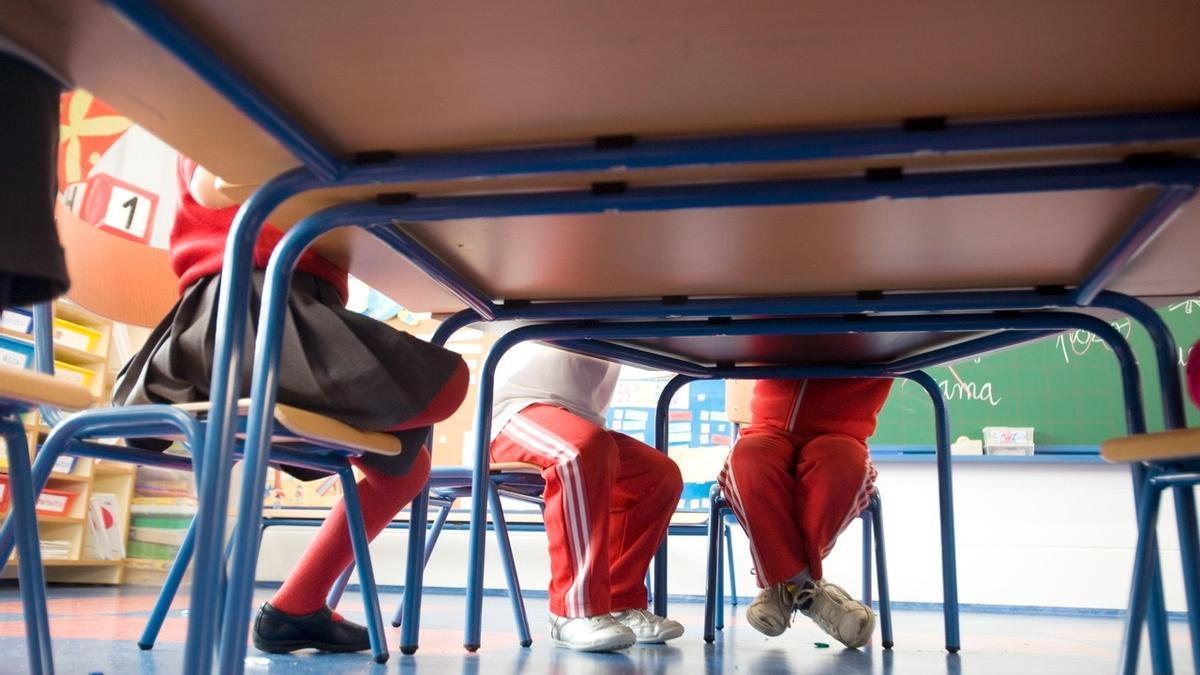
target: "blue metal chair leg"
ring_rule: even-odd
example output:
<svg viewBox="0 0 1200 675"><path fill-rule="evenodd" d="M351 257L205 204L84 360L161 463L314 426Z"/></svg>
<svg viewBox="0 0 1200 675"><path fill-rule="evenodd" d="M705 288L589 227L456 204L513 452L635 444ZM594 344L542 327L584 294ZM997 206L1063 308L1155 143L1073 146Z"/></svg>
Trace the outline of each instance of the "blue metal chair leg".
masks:
<svg viewBox="0 0 1200 675"><path fill-rule="evenodd" d="M54 673L50 636L46 592L35 509L36 497L25 430L15 409L4 411L4 419L0 421L0 431L7 443L11 519L15 528L15 542L19 554L18 571L25 626L25 640L29 670L37 675Z"/></svg>
<svg viewBox="0 0 1200 675"><path fill-rule="evenodd" d="M406 565L404 595L393 619L393 624L401 624L402 615L406 612L411 619L401 630L400 647L402 654L411 655L417 651L419 644L420 610L423 591L423 578L425 567L432 549L426 542L427 534L426 526L430 496L428 483L416 496L410 507L408 549L406 556ZM432 447L432 437L427 443L428 447Z"/></svg>
<svg viewBox="0 0 1200 675"><path fill-rule="evenodd" d="M872 546L873 514L869 508L860 515L862 527L862 602L869 607L872 603L872 573L873 569L872 560Z"/></svg>
<svg viewBox="0 0 1200 675"><path fill-rule="evenodd" d="M706 643L711 643L715 640L716 586L716 580L718 572L718 557L720 549L719 537L722 530L722 525L720 517L720 510L719 494L715 488L710 494L710 505L707 542L708 546L704 620L703 638Z"/></svg>
<svg viewBox="0 0 1200 675"><path fill-rule="evenodd" d="M728 571L729 594L730 604L736 607L739 603L736 583L736 574L734 564L734 555L732 530L727 521L724 527L724 533L726 545L726 555L724 563ZM722 519L726 518L723 512Z"/></svg>
<svg viewBox="0 0 1200 675"><path fill-rule="evenodd" d="M715 630L720 631L724 629L724 571L725 561L723 541L727 528L719 527L717 531L719 539L716 549L717 562L715 574L715 580L716 586L714 596L715 603L714 614L714 624Z"/></svg>
<svg viewBox="0 0 1200 675"><path fill-rule="evenodd" d="M350 563L343 571L330 589L326 599L326 605L332 609L336 609L344 593L351 575L355 568L354 563Z"/></svg>
<svg viewBox="0 0 1200 675"><path fill-rule="evenodd" d="M532 643L528 619L515 566L514 556L498 491L490 480L488 497L493 518L496 539L500 552L509 593L514 620L518 631L521 647L529 647Z"/></svg>
<svg viewBox="0 0 1200 675"><path fill-rule="evenodd" d="M1135 554L1129 610L1127 617L1123 645L1121 672L1125 675L1134 675L1137 670L1137 663L1140 646L1141 631L1151 599L1156 557L1156 545L1155 530L1162 491L1149 483L1144 483L1139 495L1138 524L1138 541Z"/></svg>
<svg viewBox="0 0 1200 675"><path fill-rule="evenodd" d="M1131 609L1129 617L1137 619L1137 625L1127 628L1127 633L1131 632L1140 636L1143 623L1147 626L1152 670L1156 673L1168 673L1173 672L1165 607L1165 601L1161 573L1161 566L1158 552L1156 528L1150 528L1149 536L1147 564L1150 568L1150 580L1146 609L1139 617L1135 617ZM1133 463L1131 468L1137 516L1140 520L1146 492L1160 492L1155 488L1148 487L1148 477L1152 470L1140 463ZM1136 664L1138 645L1133 645L1133 658ZM1160 500L1162 495L1158 495L1155 500ZM1156 514L1154 522L1158 522Z"/></svg>
<svg viewBox="0 0 1200 675"><path fill-rule="evenodd" d="M185 535L183 542L169 571L146 626L137 644L143 651L152 649L180 585L192 558L195 543L196 531L196 520L193 518Z"/></svg>
<svg viewBox="0 0 1200 675"><path fill-rule="evenodd" d="M434 523L428 533L424 547L424 555L420 562L421 565L427 565L452 508L453 500L438 503L439 511ZM397 608L392 619L392 627L401 627L406 605L402 602ZM416 649L415 635L412 647L412 652L404 651L405 643L402 643L402 654L411 655ZM410 528L413 521L410 517Z"/></svg>
<svg viewBox="0 0 1200 675"><path fill-rule="evenodd" d="M355 560L357 565L369 638L374 659L378 664L388 661L389 655L383 630L383 623L368 545L362 512L353 471L348 464L339 472L343 489L343 502Z"/></svg>
<svg viewBox="0 0 1200 675"><path fill-rule="evenodd" d="M153 648L163 624L194 555L196 532L196 519L193 518L180 548L172 565L142 634L137 643L142 650L149 650ZM223 572L219 593L218 613L223 610L224 597L228 584L228 575ZM233 541L231 538L225 547L224 560L229 561L231 554Z"/></svg>
<svg viewBox="0 0 1200 675"><path fill-rule="evenodd" d="M1193 665L1195 672L1200 673L1200 581L1197 577L1200 572L1200 533L1198 527L1194 486L1176 487L1174 494L1177 526L1180 544L1186 597L1187 601L1189 631L1191 639Z"/></svg>
<svg viewBox="0 0 1200 675"><path fill-rule="evenodd" d="M870 509L872 513L875 550L876 573L878 588L882 643L883 649L891 649L894 645L889 583L885 547L881 496L877 493L872 497Z"/></svg>

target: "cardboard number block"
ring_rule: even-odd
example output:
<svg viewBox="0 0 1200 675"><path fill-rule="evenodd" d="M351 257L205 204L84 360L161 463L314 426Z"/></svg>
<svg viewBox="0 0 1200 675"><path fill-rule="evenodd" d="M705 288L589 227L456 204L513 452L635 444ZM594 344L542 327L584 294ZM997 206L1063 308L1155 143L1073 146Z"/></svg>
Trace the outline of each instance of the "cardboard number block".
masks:
<svg viewBox="0 0 1200 675"><path fill-rule="evenodd" d="M154 214L158 204L158 196L136 186L106 174L96 174L89 178L79 213L82 219L89 223L143 243L149 242Z"/></svg>

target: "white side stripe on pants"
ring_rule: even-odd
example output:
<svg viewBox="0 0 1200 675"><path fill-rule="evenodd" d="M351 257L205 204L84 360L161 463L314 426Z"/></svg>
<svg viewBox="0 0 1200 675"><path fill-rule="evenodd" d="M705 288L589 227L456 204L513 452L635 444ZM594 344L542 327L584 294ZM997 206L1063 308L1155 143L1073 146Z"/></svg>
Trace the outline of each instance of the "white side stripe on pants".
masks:
<svg viewBox="0 0 1200 675"><path fill-rule="evenodd" d="M750 545L751 556L755 566L755 572L761 587L766 587L765 572L753 537L748 526L749 520L747 519L741 496L737 486L736 479L733 474L731 455L727 460L718 480L722 486L728 501L747 535Z"/></svg>
<svg viewBox="0 0 1200 675"><path fill-rule="evenodd" d="M501 432L514 441L533 452L555 460L558 465L556 471L561 481L567 537L574 562L574 579L564 598L569 616L586 616L588 609L587 581L592 557L586 491L578 461L578 449L539 425L519 415L513 417Z"/></svg>

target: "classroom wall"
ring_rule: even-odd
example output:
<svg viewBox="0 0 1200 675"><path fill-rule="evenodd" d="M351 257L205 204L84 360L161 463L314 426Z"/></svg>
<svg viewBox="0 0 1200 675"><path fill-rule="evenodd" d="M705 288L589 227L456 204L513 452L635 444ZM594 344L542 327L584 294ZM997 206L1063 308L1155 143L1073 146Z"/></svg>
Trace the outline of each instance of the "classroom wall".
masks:
<svg viewBox="0 0 1200 675"><path fill-rule="evenodd" d="M971 604L1116 610L1125 607L1135 536L1131 482L1127 467L1098 464L1041 464L1011 465L959 463L954 472L960 602ZM940 604L942 598L938 541L936 477L933 464L889 463L879 466L893 601ZM264 539L257 578L266 582L282 580L311 536L313 528L269 528ZM670 561L671 594L700 596L704 592L704 537L673 537ZM465 579L466 532L451 531L444 534L427 569L426 584L432 587L462 587ZM511 535L524 589L544 591L549 575L543 532L517 532ZM846 531L826 565L826 576L856 594L860 587L860 525L856 522ZM1177 539L1174 534L1173 504L1164 501L1161 536L1168 607L1173 611L1184 611ZM372 547L377 577L382 584L403 585L405 531L386 531ZM754 588L745 540L738 531L736 545L739 595L751 595ZM486 580L488 589L505 587L490 534Z"/></svg>

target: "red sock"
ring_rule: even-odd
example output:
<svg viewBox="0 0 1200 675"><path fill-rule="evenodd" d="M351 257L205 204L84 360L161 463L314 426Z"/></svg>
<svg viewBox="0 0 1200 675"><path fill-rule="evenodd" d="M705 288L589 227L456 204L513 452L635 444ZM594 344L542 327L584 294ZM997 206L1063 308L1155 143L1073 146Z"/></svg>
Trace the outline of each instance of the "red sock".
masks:
<svg viewBox="0 0 1200 675"><path fill-rule="evenodd" d="M311 614L325 605L326 596L339 575L354 560L343 503L339 502L332 510L310 545L276 594L269 602L272 606L284 613L296 616ZM364 474L357 484L368 540L373 540L386 526L418 493L428 480L431 461L428 449L422 448L410 471L402 476L393 476L356 464Z"/></svg>

